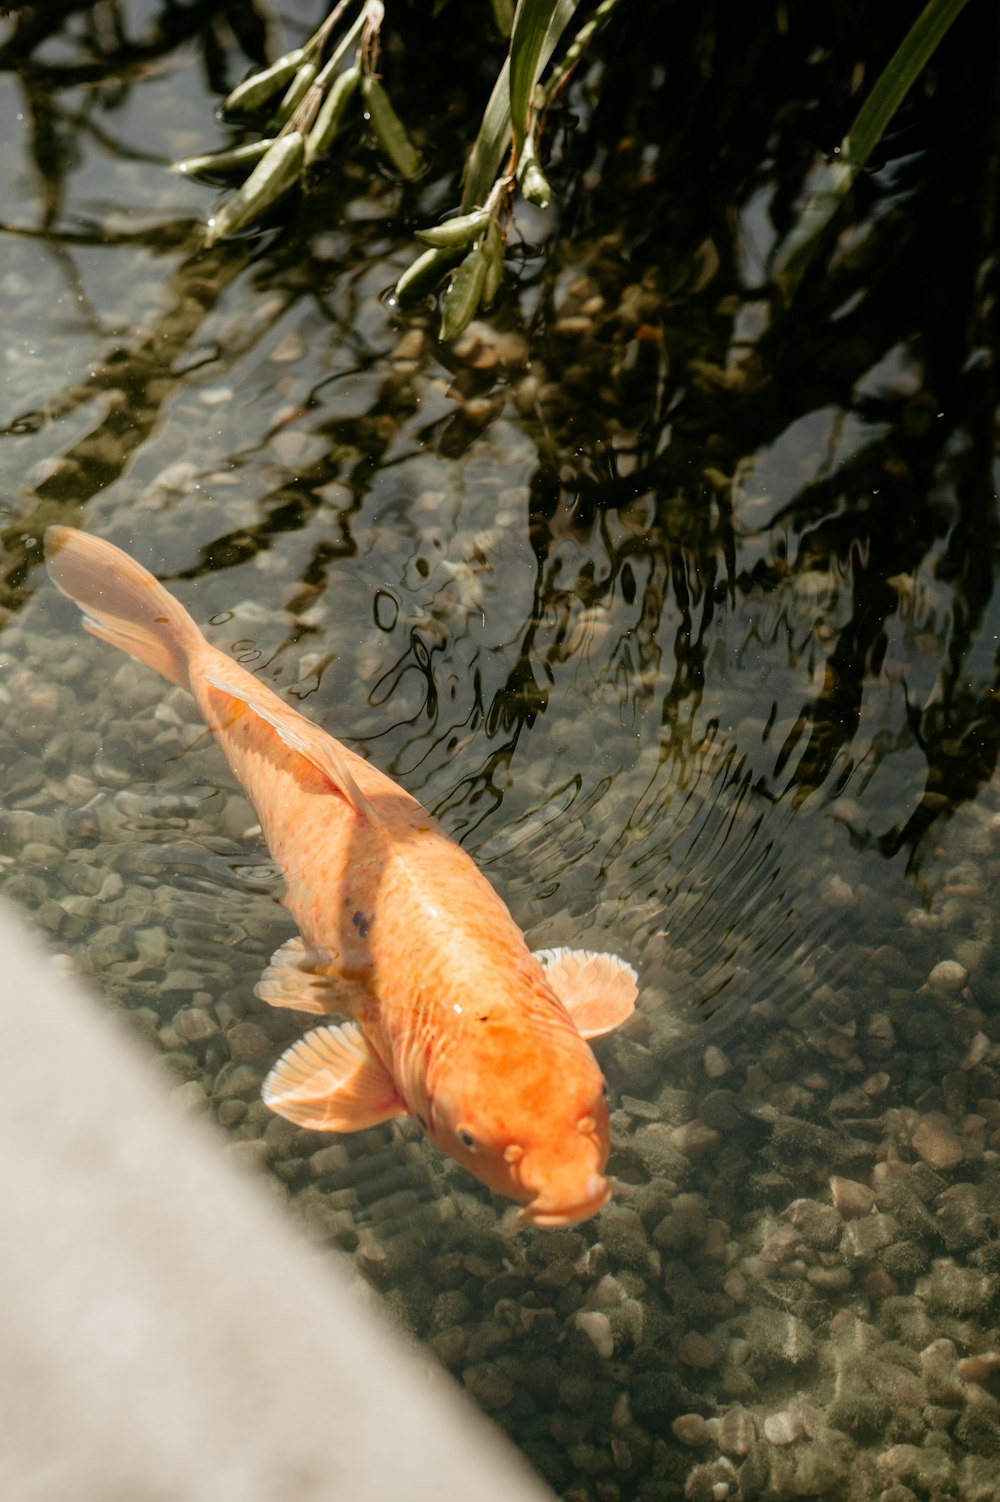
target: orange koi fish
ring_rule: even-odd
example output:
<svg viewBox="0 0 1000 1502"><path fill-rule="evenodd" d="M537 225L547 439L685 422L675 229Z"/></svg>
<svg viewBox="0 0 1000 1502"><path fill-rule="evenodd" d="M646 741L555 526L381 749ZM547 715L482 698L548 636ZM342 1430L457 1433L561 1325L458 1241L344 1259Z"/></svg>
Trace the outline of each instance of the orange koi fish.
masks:
<svg viewBox="0 0 1000 1502"><path fill-rule="evenodd" d="M608 1201L609 1130L602 1075L586 1040L608 1032L632 1014L637 992L635 971L617 956L563 948L532 954L506 906L471 860L412 795L292 708L204 637L187 611L151 574L120 549L77 530L51 526L46 534L48 568L55 585L85 612L85 628L189 690L257 813L266 843L285 880L285 901L301 931L278 949L255 990L266 1003L351 1020L317 1027L284 1053L263 1084L263 1099L275 1112L307 1128L349 1133L406 1114L416 1118L432 1141L490 1188L523 1206L518 1222L559 1228L589 1217Z"/></svg>

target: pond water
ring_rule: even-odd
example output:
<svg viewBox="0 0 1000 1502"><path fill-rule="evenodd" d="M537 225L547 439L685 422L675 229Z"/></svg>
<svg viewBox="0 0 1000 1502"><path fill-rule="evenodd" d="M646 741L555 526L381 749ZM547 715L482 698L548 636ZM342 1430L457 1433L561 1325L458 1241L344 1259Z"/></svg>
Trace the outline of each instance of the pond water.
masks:
<svg viewBox="0 0 1000 1502"><path fill-rule="evenodd" d="M216 192L163 171L168 161L227 139L212 109L250 63L223 7L136 2L0 20L4 367L1 389L0 888L166 1057L178 1105L216 1118L233 1156L259 1167L319 1245L336 1245L570 1502L769 1497L984 1499L1000 1495L1000 950L992 883L1000 870L995 309L989 48L957 27L792 310L775 304L765 270L814 156L847 128L858 48L826 17L808 37L773 19L676 18L669 51L649 15L624 22L603 63L582 69L551 125L558 210L519 210L498 309L445 347L430 303L403 313L386 294L412 254L412 230L455 204L463 138L501 52L452 67L444 40L407 81L419 23L407 12L384 70L430 164L418 185L402 186L360 136L269 228L206 253L198 235ZM342 1138L307 1132L273 1116L258 1099L261 1079L304 1022L256 1001L253 983L292 927L252 813L185 695L89 637L41 569L41 531L57 520L126 546L177 593L215 642L423 800L491 877L533 945L615 949L640 971L638 1015L595 1048L610 1085L616 1199L579 1228L504 1236L507 1210L406 1123ZM303 40L323 9L303 0L285 6L270 49ZM942 167L927 145L959 111L976 143ZM867 55L885 61L907 8L892 6ZM242 42L260 41L246 6Z"/></svg>

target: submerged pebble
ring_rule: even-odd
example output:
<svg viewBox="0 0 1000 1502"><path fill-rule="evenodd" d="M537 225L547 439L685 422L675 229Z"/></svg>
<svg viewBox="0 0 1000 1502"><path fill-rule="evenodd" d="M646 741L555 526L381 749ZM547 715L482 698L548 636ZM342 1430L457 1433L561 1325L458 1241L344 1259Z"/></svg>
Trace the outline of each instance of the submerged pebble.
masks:
<svg viewBox="0 0 1000 1502"><path fill-rule="evenodd" d="M711 1432L704 1417L695 1413L682 1414L674 1420L671 1426L672 1433L679 1442L689 1447L701 1447L711 1442Z"/></svg>

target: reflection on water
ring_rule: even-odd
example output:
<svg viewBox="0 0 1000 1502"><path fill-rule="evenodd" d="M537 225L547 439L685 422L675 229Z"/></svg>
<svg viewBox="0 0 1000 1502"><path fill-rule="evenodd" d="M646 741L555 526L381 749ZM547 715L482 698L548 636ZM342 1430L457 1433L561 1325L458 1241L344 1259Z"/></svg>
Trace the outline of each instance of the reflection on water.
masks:
<svg viewBox="0 0 1000 1502"><path fill-rule="evenodd" d="M854 225L790 315L770 305L763 254L787 226L815 110L833 120L855 41L772 40L676 15L670 52L702 59L689 80L666 87L659 40L630 19L596 105L581 80L555 127L563 218L527 215L510 247L513 286L495 317L446 350L422 310L404 320L381 296L407 258L409 226L439 212L458 168L450 63L432 55L414 89L436 166L416 189L374 176L366 143L345 143L339 176L321 177L287 229L201 254L194 226L206 193L150 166L211 142L214 91L261 45L248 5L238 46L232 7L163 8L149 0L122 41L36 8L7 29L0 80L0 115L22 156L5 158L3 290L10 323L0 416L3 505L0 880L74 966L89 973L170 1060L178 1103L217 1117L236 1156L260 1163L317 1240L338 1245L568 1499L993 1496L1000 1443L1000 1045L992 888L1000 852L997 758L996 456L990 363L995 270L978 238L987 131L946 171L965 175L941 216L941 157L908 138L893 169L859 184ZM617 948L641 971L640 1014L597 1048L611 1087L615 1203L574 1231L502 1238L503 1209L405 1123L342 1139L308 1133L266 1112L258 1086L301 1022L254 1001L253 982L290 927L253 819L184 696L87 637L38 572L40 530L52 520L80 523L127 546L169 582L216 641L428 802L499 886L533 943ZM920 141L951 113L981 110L975 47L964 44L904 128ZM909 286L899 260L916 239L936 284ZM303 2L287 19L304 31L317 18Z"/></svg>

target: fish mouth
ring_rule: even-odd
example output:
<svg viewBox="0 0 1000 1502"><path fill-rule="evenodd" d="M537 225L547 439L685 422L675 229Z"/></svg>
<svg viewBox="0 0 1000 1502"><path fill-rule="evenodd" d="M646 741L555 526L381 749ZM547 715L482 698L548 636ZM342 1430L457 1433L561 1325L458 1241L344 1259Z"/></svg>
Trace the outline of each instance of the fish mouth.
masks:
<svg viewBox="0 0 1000 1502"><path fill-rule="evenodd" d="M588 1194L586 1198L574 1204L559 1206L532 1201L523 1207L518 1218L519 1224L528 1224L545 1229L560 1228L575 1224L596 1214L610 1199L613 1187L607 1178L595 1175L588 1186Z"/></svg>

